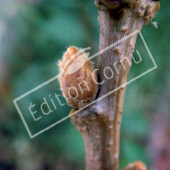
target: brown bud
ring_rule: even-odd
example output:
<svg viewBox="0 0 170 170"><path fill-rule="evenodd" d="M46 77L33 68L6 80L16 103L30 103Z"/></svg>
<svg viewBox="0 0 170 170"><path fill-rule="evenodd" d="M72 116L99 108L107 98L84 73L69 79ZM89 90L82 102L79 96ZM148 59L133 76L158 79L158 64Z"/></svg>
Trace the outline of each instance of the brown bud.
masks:
<svg viewBox="0 0 170 170"><path fill-rule="evenodd" d="M135 162L128 165L125 169L126 170L147 170L146 166L140 161L136 162Z"/></svg>
<svg viewBox="0 0 170 170"><path fill-rule="evenodd" d="M122 27L121 30L122 32L126 32L128 28L125 26L126 27Z"/></svg>
<svg viewBox="0 0 170 170"><path fill-rule="evenodd" d="M86 53L81 49L79 49L73 46L70 46L64 54L62 59L63 60L59 62L59 66L60 74L59 81L63 95L67 101L68 105L69 105L77 109L78 109L88 104L94 100L98 91L97 76L94 70L93 64L89 61L87 53Z"/></svg>
<svg viewBox="0 0 170 170"><path fill-rule="evenodd" d="M118 54L122 53L119 47L115 46L114 48L114 52Z"/></svg>

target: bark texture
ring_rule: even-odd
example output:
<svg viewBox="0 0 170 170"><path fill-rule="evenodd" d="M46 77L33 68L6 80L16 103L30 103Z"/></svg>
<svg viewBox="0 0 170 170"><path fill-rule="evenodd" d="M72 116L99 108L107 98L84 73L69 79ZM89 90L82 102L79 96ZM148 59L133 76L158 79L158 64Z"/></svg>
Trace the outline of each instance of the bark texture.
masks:
<svg viewBox="0 0 170 170"><path fill-rule="evenodd" d="M97 69L98 67L98 79L100 84L98 96L98 101L91 107L71 117L73 123L82 134L84 140L86 157L86 170L119 170L119 150L120 128L126 87L122 84L126 83L131 63L132 55L134 51L137 35L137 34L134 35L111 48L107 50L98 56ZM159 3L151 0L97 0L95 3L99 12L100 34L99 52L101 52L107 47L135 31L141 30L143 25L145 25L152 19L159 9ZM110 67L114 73L114 76L110 70ZM111 93L105 97L104 96L110 92ZM114 93L112 91L117 88ZM72 109L71 115L74 111Z"/></svg>

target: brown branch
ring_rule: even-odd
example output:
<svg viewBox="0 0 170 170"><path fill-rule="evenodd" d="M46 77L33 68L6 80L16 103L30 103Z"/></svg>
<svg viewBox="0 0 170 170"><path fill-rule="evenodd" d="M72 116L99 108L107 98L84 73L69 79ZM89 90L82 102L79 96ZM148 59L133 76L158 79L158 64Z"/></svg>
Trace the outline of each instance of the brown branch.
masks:
<svg viewBox="0 0 170 170"><path fill-rule="evenodd" d="M86 170L118 170L119 166L119 149L120 129L121 121L123 110L123 106L125 94L125 86L122 86L122 88L106 97L96 103L91 107L84 111L75 115L71 118L73 123L82 134L84 141L85 145L86 159ZM147 24L155 15L159 8L159 3L154 1L148 0L97 0L96 5L99 11L100 35L100 51L104 49L118 40L119 40L133 32L142 29L142 26ZM99 82L104 82L100 87L98 97L99 98L105 95L109 92L117 88L126 83L130 67L129 61L131 62L132 55L134 50L137 36L136 34L128 39L118 44L117 46L110 49L99 55L98 60L97 66L99 70L98 74ZM111 80L107 78L112 75L111 74L108 67L114 71L114 76ZM107 77L103 74L104 70Z"/></svg>

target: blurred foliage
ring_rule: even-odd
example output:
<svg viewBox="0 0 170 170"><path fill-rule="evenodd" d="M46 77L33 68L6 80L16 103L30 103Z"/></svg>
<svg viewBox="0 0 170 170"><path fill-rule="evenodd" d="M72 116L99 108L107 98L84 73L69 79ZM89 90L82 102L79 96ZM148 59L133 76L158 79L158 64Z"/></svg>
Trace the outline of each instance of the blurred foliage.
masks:
<svg viewBox="0 0 170 170"><path fill-rule="evenodd" d="M9 154L8 164L15 164L18 170L30 170L35 168L52 170L56 168L64 169L84 169L85 165L85 156L83 142L81 135L71 123L69 119L47 131L32 140L30 140L23 124L12 102L13 99L23 94L58 74L58 68L56 64L61 57L66 48L72 45L80 47L92 47L91 53L98 52L99 30L99 25L97 20L98 14L93 1L88 0L84 1L72 0L66 1L42 0L34 3L19 3L7 2L1 3L0 10L0 31L2 39L0 52L6 69L6 73L3 79L5 88L1 91L0 106L1 114L0 119L0 139L1 137L0 153L3 153L3 147L6 147ZM151 122L160 100L159 96L162 92L162 87L169 87L169 65L170 61L169 54L169 44L170 33L169 35L170 24L168 16L170 15L170 1L161 1L161 10L154 20L159 23L156 30L152 24L147 25L142 32L153 55L159 68L131 84L127 89L123 118L121 140L120 162L122 168L130 162L137 160L141 160L145 162L149 165L150 162L147 150L147 145L150 133ZM52 93L59 87L54 83L43 90L44 96ZM130 73L130 77L146 69L145 64L141 67L135 67ZM29 101L40 101L42 95L31 95L26 99ZM48 123L52 121L54 117L42 121L49 121L44 123ZM27 112L27 107L23 104L23 112ZM40 166L36 165L38 161L44 164ZM139 41L137 48L141 46ZM71 108L67 107L68 113ZM142 55L147 55L144 51ZM62 109L58 111L62 114Z"/></svg>

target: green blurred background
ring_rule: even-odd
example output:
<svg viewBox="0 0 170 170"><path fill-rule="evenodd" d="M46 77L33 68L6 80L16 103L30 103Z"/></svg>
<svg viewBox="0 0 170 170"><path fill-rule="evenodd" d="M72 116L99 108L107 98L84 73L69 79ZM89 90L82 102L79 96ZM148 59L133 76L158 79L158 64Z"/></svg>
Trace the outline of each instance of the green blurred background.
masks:
<svg viewBox="0 0 170 170"><path fill-rule="evenodd" d="M69 119L47 131L32 140L30 139L12 100L58 74L58 68L56 64L61 57L66 48L72 45L79 47L92 47L91 53L98 52L99 34L98 12L94 4L93 0L87 0L81 1L75 0L63 1L45 0L29 0L13 1L1 1L0 4L0 170L81 170L85 169L85 157L83 141L81 135L71 123ZM153 21L158 23L158 30L151 23L142 29L142 33L159 68L136 81L127 87L121 134L120 163L120 167L125 167L127 164L136 160L140 160L145 162L149 168L154 164L154 151L152 137L154 133L154 127L158 124L156 117L166 115L169 120L170 90L170 24L170 1L161 1L161 9ZM54 84L44 89L43 93L48 94L56 90ZM28 100L40 101L39 95L29 95ZM132 70L138 72L139 67ZM23 113L28 108L23 107ZM48 119L46 123L52 121ZM134 74L131 70L130 75ZM69 112L70 108L66 108Z"/></svg>

